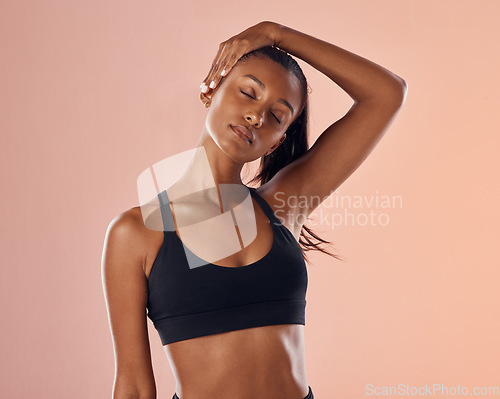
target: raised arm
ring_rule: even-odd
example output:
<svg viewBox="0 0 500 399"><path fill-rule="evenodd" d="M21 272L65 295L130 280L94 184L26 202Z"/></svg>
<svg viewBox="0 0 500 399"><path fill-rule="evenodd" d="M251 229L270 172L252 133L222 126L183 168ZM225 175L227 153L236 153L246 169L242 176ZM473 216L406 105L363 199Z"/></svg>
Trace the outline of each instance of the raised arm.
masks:
<svg viewBox="0 0 500 399"><path fill-rule="evenodd" d="M394 119L405 100L407 89L406 81L379 65L375 63L332 44L285 26L271 22L267 22L272 39L276 46L303 60L327 76L349 94L354 101L353 105L343 117L329 126L304 155L277 173L272 180L276 190L296 195L325 199L349 177L367 157L381 138ZM319 203L314 201L306 212L308 216Z"/></svg>
<svg viewBox="0 0 500 399"><path fill-rule="evenodd" d="M156 399L156 390L151 359L147 325L146 306L147 302L147 280L142 267L144 258L140 222L131 210L119 215L111 222L107 230L102 258L102 280L110 325L114 348L115 364L115 372L112 399Z"/></svg>

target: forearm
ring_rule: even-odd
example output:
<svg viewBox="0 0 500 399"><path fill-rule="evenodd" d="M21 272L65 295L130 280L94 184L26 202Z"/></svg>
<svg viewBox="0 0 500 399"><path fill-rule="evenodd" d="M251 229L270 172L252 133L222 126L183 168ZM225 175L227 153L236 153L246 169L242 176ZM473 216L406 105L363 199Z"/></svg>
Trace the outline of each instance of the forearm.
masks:
<svg viewBox="0 0 500 399"><path fill-rule="evenodd" d="M323 73L345 90L355 102L367 101L388 102L403 102L406 89L406 84L403 79L381 66L360 56L327 42L280 24L275 24L273 31L274 39L276 46L301 59Z"/></svg>

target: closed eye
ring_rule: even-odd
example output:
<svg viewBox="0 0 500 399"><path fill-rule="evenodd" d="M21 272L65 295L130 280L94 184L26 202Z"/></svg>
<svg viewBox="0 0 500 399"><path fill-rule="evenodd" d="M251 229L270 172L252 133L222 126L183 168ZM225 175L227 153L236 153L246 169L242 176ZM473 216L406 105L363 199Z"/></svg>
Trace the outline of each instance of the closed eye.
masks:
<svg viewBox="0 0 500 399"><path fill-rule="evenodd" d="M240 91L241 93L253 99L256 99L253 97L247 93L241 90ZM271 113L279 125L280 123L281 125L281 121L272 113Z"/></svg>
<svg viewBox="0 0 500 399"><path fill-rule="evenodd" d="M241 89L240 91L241 93L253 99L255 98L253 97L245 92L244 93Z"/></svg>

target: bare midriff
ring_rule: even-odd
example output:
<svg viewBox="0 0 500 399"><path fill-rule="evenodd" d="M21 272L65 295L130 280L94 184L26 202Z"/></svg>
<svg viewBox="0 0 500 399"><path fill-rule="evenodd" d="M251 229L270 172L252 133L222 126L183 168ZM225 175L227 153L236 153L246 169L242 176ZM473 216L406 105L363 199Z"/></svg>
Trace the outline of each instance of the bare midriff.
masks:
<svg viewBox="0 0 500 399"><path fill-rule="evenodd" d="M304 347L304 324L288 324L257 327L209 335L163 345L176 381L176 394L181 399L220 398L243 399L302 399L308 395L308 385L305 372ZM237 265L244 265L260 259L270 250L273 234L269 221L259 205L253 199L255 206L255 213L258 229L258 235L253 244L233 256L226 258L222 264ZM145 269L147 279L163 238L163 232L148 231L148 254ZM285 225L298 240L300 229L291 230L291 226ZM269 196L265 199L271 204Z"/></svg>
<svg viewBox="0 0 500 399"><path fill-rule="evenodd" d="M176 392L180 399L218 398L251 399L259 398L266 399L301 399L308 395L308 385L305 372L304 351L304 326L287 324L258 327L210 335L165 345L164 349L176 380Z"/></svg>

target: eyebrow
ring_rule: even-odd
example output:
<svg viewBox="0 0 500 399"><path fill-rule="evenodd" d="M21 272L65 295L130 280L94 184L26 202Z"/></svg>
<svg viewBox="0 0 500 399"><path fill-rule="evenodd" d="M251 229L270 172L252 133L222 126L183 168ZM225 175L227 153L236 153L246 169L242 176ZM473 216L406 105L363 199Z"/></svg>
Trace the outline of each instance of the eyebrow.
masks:
<svg viewBox="0 0 500 399"><path fill-rule="evenodd" d="M258 79L253 75L249 74L245 75L242 76L244 77L248 77L250 78L258 84L262 89L266 89L266 86ZM294 110L291 104L287 101L281 98L277 101L288 107L291 111L293 117L294 111Z"/></svg>

